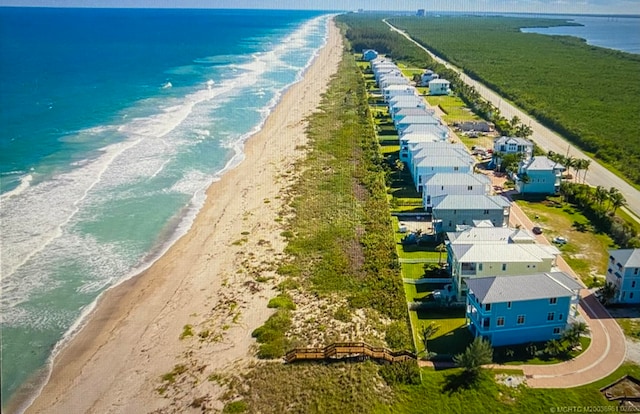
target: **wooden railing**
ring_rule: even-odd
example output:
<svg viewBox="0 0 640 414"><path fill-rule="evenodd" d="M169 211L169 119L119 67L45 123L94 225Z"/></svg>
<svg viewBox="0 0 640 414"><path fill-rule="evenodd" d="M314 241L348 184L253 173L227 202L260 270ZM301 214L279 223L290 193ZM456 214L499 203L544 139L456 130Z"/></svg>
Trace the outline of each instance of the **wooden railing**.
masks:
<svg viewBox="0 0 640 414"><path fill-rule="evenodd" d="M328 360L351 359L372 359L389 362L398 362L416 359L415 355L408 351L392 351L386 348L380 347L375 347L363 342L346 342L342 343L334 343L323 348L296 348L289 351L285 356L285 361L288 363L304 360Z"/></svg>

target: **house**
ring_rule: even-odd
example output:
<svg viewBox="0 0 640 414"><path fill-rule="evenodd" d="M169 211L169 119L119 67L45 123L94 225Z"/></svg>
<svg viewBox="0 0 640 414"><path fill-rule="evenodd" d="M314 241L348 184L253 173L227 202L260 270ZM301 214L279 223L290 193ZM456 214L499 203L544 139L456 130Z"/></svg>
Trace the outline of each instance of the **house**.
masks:
<svg viewBox="0 0 640 414"><path fill-rule="evenodd" d="M364 50L362 55L362 59L366 61L371 61L379 57L377 51L371 49L367 49L365 50Z"/></svg>
<svg viewBox="0 0 640 414"><path fill-rule="evenodd" d="M465 146L457 143L453 144L447 141L442 140L440 136L426 132L422 134L414 133L402 135L399 139L401 144L401 156L406 152L407 156L405 161L404 157L402 160L406 162L412 175L414 174L414 160L418 160L427 156L431 156L435 157L442 156L452 156L461 157L471 161L472 159L469 155ZM434 142L419 142L405 141L406 137L417 137L426 135L435 136L438 140ZM435 171L428 175L432 175L439 172ZM448 172L446 171L439 171L440 172Z"/></svg>
<svg viewBox="0 0 640 414"><path fill-rule="evenodd" d="M533 153L534 146L533 142L524 138L502 136L495 139L493 149L494 153L509 154L514 154L519 153L524 155L524 159L527 159L531 157Z"/></svg>
<svg viewBox="0 0 640 414"><path fill-rule="evenodd" d="M421 134L430 133L438 136L441 140L445 140L449 139L450 133L449 128L443 125L421 124L413 124L399 131L399 136L402 136L413 133L417 133Z"/></svg>
<svg viewBox="0 0 640 414"><path fill-rule="evenodd" d="M490 244L494 245L501 244L512 244L516 243L525 244L532 244L536 243L535 236L525 229L521 228L517 229L507 227L495 228L492 223L485 221L481 221L460 231L447 233L447 238L450 244Z"/></svg>
<svg viewBox="0 0 640 414"><path fill-rule="evenodd" d="M460 131L467 132L471 131L484 132L486 133L494 131L495 126L493 123L485 121L465 121L463 122L457 122L453 125L460 129Z"/></svg>
<svg viewBox="0 0 640 414"><path fill-rule="evenodd" d="M436 233L455 231L458 226L472 225L475 220L490 220L494 227L507 227L509 220L511 203L505 198L501 196L492 196L484 194L473 194L471 195L440 195L431 198L432 208L432 223Z"/></svg>
<svg viewBox="0 0 640 414"><path fill-rule="evenodd" d="M407 163L412 176L417 191L421 192L424 183L427 177L439 173L471 173L475 164L475 159L468 154L467 152L454 145L446 143L440 147L433 146L441 142L434 143L425 143L417 146L415 151L410 151Z"/></svg>
<svg viewBox="0 0 640 414"><path fill-rule="evenodd" d="M421 73L420 82L420 86L424 86L422 87L428 86L429 82L436 79L439 79L439 75L435 73L431 70L426 70L422 75Z"/></svg>
<svg viewBox="0 0 640 414"><path fill-rule="evenodd" d="M384 89L392 85L409 85L410 81L400 73L391 72L381 76L378 82L380 88Z"/></svg>
<svg viewBox="0 0 640 414"><path fill-rule="evenodd" d="M536 156L526 160L522 160L520 163L517 176L515 182L517 191L522 194L556 194L559 190L562 178L562 174L565 170L564 166L544 156Z"/></svg>
<svg viewBox="0 0 640 414"><path fill-rule="evenodd" d="M399 96L413 96L418 97L417 91L414 86L406 85L391 85L387 87L382 90L385 102L389 102L393 98Z"/></svg>
<svg viewBox="0 0 640 414"><path fill-rule="evenodd" d="M469 329L474 337L481 337L491 342L492 346L501 346L535 342L545 342L552 339L559 339L570 320L575 316L581 285L564 272L545 272L507 277L494 276L468 280L467 308L466 317Z"/></svg>
<svg viewBox="0 0 640 414"><path fill-rule="evenodd" d="M417 96L410 96L396 96L389 100L388 104L389 108L389 111L392 116L398 112L403 109L412 108L426 108L427 106L425 101L421 98Z"/></svg>
<svg viewBox="0 0 640 414"><path fill-rule="evenodd" d="M450 82L444 79L434 79L428 82L429 92L430 95L448 95L450 92Z"/></svg>
<svg viewBox="0 0 640 414"><path fill-rule="evenodd" d="M401 161L408 163L412 157L411 156L412 152L418 151L421 144L439 142L443 142L440 137L431 133L413 133L404 135L399 139L400 143L400 148L399 157ZM449 145L449 143L445 143Z"/></svg>
<svg viewBox="0 0 640 414"><path fill-rule="evenodd" d="M636 304L640 303L640 249L619 249L617 250L609 250L609 256L608 269L606 275L606 280L614 285L616 289L615 295L612 301L613 303L628 304Z"/></svg>
<svg viewBox="0 0 640 414"><path fill-rule="evenodd" d="M557 247L549 245L524 243L509 243L505 241L501 241L494 243L455 243L447 242L448 262L457 295L461 297L466 293L468 280L481 277L497 276L502 277L510 277L516 275L526 275L544 272L550 272L555 270L557 258L560 253Z"/></svg>
<svg viewBox="0 0 640 414"><path fill-rule="evenodd" d="M407 116L418 116L427 115L434 116L436 110L429 108L401 108L399 111L392 115L392 120L395 124L401 119Z"/></svg>
<svg viewBox="0 0 640 414"><path fill-rule="evenodd" d="M405 129L411 125L418 125L422 124L433 125L441 125L441 122L439 118L433 115L410 115L400 119L399 121L395 123L395 127L399 132Z"/></svg>
<svg viewBox="0 0 640 414"><path fill-rule="evenodd" d="M423 200L423 207L427 212L431 212L432 205L432 201L436 196L451 195L488 195L491 191L492 186L490 178L482 174L456 173L439 173L426 178L423 188L422 194Z"/></svg>

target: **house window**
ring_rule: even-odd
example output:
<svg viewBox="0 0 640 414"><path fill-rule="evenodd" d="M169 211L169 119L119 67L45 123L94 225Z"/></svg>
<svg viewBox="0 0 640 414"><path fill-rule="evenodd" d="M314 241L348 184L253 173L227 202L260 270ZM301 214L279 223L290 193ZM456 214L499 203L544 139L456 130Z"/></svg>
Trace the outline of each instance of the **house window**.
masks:
<svg viewBox="0 0 640 414"><path fill-rule="evenodd" d="M633 292L630 292L629 297L629 299L632 299L634 294Z"/></svg>
<svg viewBox="0 0 640 414"><path fill-rule="evenodd" d="M418 177L419 179L418 183L422 183L422 176L420 175Z"/></svg>
<svg viewBox="0 0 640 414"><path fill-rule="evenodd" d="M478 263L478 271L482 271L483 269L483 263Z"/></svg>
<svg viewBox="0 0 640 414"><path fill-rule="evenodd" d="M561 321L563 320L563 315L561 312L558 317L558 320Z"/></svg>
<svg viewBox="0 0 640 414"><path fill-rule="evenodd" d="M496 325L499 326L504 326L504 317L498 317L497 320Z"/></svg>
<svg viewBox="0 0 640 414"><path fill-rule="evenodd" d="M508 302L507 303L507 309L511 309L512 305L512 302L510 301Z"/></svg>
<svg viewBox="0 0 640 414"><path fill-rule="evenodd" d="M557 298L554 297L549 299L549 304L552 305L556 304L557 302Z"/></svg>
<svg viewBox="0 0 640 414"><path fill-rule="evenodd" d="M426 203L428 204L431 204L431 196L429 195L428 194L427 199Z"/></svg>
<svg viewBox="0 0 640 414"><path fill-rule="evenodd" d="M487 304L485 304L485 311L491 311L491 304L489 303Z"/></svg>
<svg viewBox="0 0 640 414"><path fill-rule="evenodd" d="M506 271L507 265L508 264L504 263L502 265L502 271Z"/></svg>
<svg viewBox="0 0 640 414"><path fill-rule="evenodd" d="M490 319L488 318L484 318L483 321L483 327L486 328L490 327Z"/></svg>
<svg viewBox="0 0 640 414"><path fill-rule="evenodd" d="M453 214L457 214L457 210L453 210Z"/></svg>
<svg viewBox="0 0 640 414"><path fill-rule="evenodd" d="M555 327L553 330L553 334L556 335L560 334L560 329L559 327Z"/></svg>
<svg viewBox="0 0 640 414"><path fill-rule="evenodd" d="M487 210L485 209L483 213L484 215L488 215L489 214L489 210Z"/></svg>
<svg viewBox="0 0 640 414"><path fill-rule="evenodd" d="M468 186L468 190L471 191L473 190L473 186Z"/></svg>
<svg viewBox="0 0 640 414"><path fill-rule="evenodd" d="M517 324L520 325L524 324L525 322L525 315L518 315L517 318Z"/></svg>
<svg viewBox="0 0 640 414"><path fill-rule="evenodd" d="M459 166L458 168L457 166L453 168L454 171L458 171L459 170Z"/></svg>
<svg viewBox="0 0 640 414"><path fill-rule="evenodd" d="M634 275L638 275L639 269L640 268L635 268L634 271Z"/></svg>
<svg viewBox="0 0 640 414"><path fill-rule="evenodd" d="M635 288L636 284L636 281L632 281L632 283L631 288Z"/></svg>
<svg viewBox="0 0 640 414"><path fill-rule="evenodd" d="M441 190L443 191L444 190L444 186L441 186Z"/></svg>
<svg viewBox="0 0 640 414"><path fill-rule="evenodd" d="M553 312L549 312L547 316L547 321L553 321L555 318L555 313Z"/></svg>

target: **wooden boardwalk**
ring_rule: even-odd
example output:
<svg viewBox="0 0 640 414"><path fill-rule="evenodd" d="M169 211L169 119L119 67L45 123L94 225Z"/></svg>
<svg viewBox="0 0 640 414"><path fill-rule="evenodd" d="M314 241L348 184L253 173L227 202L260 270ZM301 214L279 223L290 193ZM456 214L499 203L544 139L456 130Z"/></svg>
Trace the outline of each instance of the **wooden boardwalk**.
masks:
<svg viewBox="0 0 640 414"><path fill-rule="evenodd" d="M289 363L297 361L310 360L318 360L331 361L345 359L371 359L393 363L417 359L414 353L407 351L392 351L386 348L380 347L375 347L363 342L345 342L343 343L334 343L322 348L296 348L289 351L285 356L285 362Z"/></svg>

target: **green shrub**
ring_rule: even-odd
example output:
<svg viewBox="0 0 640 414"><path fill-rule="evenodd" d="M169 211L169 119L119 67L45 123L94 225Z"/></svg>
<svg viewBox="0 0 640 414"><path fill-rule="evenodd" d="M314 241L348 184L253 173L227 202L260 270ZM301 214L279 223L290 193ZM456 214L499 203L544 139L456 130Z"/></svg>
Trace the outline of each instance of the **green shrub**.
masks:
<svg viewBox="0 0 640 414"><path fill-rule="evenodd" d="M385 381L389 385L403 384L412 385L421 384L420 371L416 361L404 361L395 363L383 365L380 369L380 374Z"/></svg>
<svg viewBox="0 0 640 414"><path fill-rule="evenodd" d="M269 308L279 308L291 310L295 310L296 306L292 299L289 295L283 293L270 300L267 306Z"/></svg>
<svg viewBox="0 0 640 414"><path fill-rule="evenodd" d="M237 414L246 412L248 409L248 405L244 400L240 400L238 401L232 401L234 402L227 403L223 409L223 414Z"/></svg>

